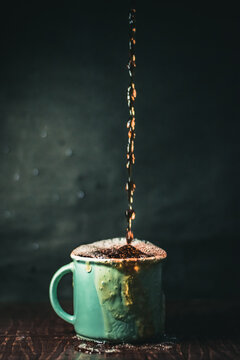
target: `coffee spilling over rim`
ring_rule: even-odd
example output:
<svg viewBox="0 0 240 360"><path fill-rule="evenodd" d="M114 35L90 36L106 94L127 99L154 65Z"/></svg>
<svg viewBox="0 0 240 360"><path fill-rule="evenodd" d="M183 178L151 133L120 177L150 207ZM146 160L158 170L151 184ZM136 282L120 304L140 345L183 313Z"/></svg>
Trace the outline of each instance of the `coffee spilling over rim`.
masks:
<svg viewBox="0 0 240 360"><path fill-rule="evenodd" d="M134 239L131 243L126 245L126 238L113 238L115 239L110 239L98 241L90 244L85 244L78 247L71 252L71 257L80 257L100 259L114 259L118 260L123 259L137 259L150 260L154 259L161 260L167 257L166 251L162 249L155 245L150 242L142 240Z"/></svg>

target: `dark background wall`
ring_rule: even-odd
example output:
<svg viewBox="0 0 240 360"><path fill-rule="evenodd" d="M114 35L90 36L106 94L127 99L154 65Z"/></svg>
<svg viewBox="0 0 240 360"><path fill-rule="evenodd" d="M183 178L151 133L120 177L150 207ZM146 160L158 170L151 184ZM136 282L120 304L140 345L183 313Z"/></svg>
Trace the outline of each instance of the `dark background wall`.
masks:
<svg viewBox="0 0 240 360"><path fill-rule="evenodd" d="M68 1L57 5L53 2L13 2L1 9L0 147L0 301L47 300L49 279L57 268L70 261L69 254L77 245L115 236L124 236L126 199L124 188L126 178L125 153L127 138L126 122L128 115L126 102L128 42L128 2L93 1L83 2ZM134 224L135 235L161 246L168 251L168 261L165 268L165 290L169 298L185 297L228 297L240 295L239 278L239 179L239 23L236 8L198 6L194 8L171 2L152 1L137 3L137 124L135 177L137 188L135 195L136 220ZM61 287L62 297L71 298L70 280L66 279Z"/></svg>

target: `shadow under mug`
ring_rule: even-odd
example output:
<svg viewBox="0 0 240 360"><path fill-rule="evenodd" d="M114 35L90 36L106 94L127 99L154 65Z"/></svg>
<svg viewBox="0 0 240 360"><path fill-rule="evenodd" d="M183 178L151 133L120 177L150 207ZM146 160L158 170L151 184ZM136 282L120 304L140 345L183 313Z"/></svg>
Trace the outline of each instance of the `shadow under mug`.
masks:
<svg viewBox="0 0 240 360"><path fill-rule="evenodd" d="M76 333L80 338L97 341L106 341L118 343L125 342L137 342L156 341L160 340L164 332L165 312L164 294L162 288L162 270L163 258L155 257L133 259L104 259L83 257L74 255L74 250L71 254L72 262L60 268L53 276L50 285L49 292L51 304L58 316L74 326ZM74 314L70 315L64 311L59 303L57 295L58 284L62 277L69 272L73 274L73 304Z"/></svg>

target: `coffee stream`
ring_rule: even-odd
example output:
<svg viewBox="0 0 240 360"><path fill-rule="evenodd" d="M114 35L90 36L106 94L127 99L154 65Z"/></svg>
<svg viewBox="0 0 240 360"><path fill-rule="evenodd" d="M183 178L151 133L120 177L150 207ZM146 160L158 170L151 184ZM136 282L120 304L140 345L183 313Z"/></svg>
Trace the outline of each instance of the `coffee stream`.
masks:
<svg viewBox="0 0 240 360"><path fill-rule="evenodd" d="M136 37L136 11L135 7L131 7L129 14L129 61L127 66L129 71L130 79L130 83L127 90L127 99L129 111L129 119L127 123L128 133L127 156L127 161L126 165L128 172L128 180L126 184L126 189L128 196L128 208L126 211L127 225L126 238L127 244L130 244L134 237L132 230L132 222L135 218L135 212L133 209L133 196L136 186L132 178L132 167L135 162L134 148L135 130L135 109L134 104L136 97L136 90L134 81L136 64L135 48L136 42L135 35Z"/></svg>
<svg viewBox="0 0 240 360"><path fill-rule="evenodd" d="M93 254L88 254L89 257L106 258L145 258L151 256L151 254L147 254L131 245L131 243L134 238L132 230L132 222L135 218L135 212L133 209L133 196L136 186L132 178L132 167L135 162L134 148L135 130L135 109L134 105L137 94L134 81L136 64L135 48L136 42L135 35L136 37L136 10L135 6L132 6L129 13L129 60L127 66L130 78L130 83L127 90L127 100L129 111L129 118L127 123L128 133L127 156L127 161L126 165L128 172L128 180L126 184L126 189L128 196L128 208L126 211L127 224L126 235L126 240L127 244L117 248L109 246L108 248L95 250ZM131 1L134 3L134 0Z"/></svg>

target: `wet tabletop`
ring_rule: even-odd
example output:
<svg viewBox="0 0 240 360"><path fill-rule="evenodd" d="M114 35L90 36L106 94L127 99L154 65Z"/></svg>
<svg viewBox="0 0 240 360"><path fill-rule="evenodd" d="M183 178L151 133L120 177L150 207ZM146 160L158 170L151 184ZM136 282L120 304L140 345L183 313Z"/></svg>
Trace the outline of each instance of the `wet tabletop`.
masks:
<svg viewBox="0 0 240 360"><path fill-rule="evenodd" d="M75 338L73 327L56 316L49 304L0 304L0 360L7 359L42 359L47 360L54 359L87 359L91 360L110 359L157 359L168 360L181 359L188 360L240 359L240 301L203 301L197 300L185 302L168 302L167 307L167 324L166 328L168 337L164 344L151 345L143 346L125 351L119 349L117 353L111 353L108 347L108 352L91 354L79 352L78 348L89 348L89 344L81 342ZM65 304L65 308L70 311L72 306Z"/></svg>

